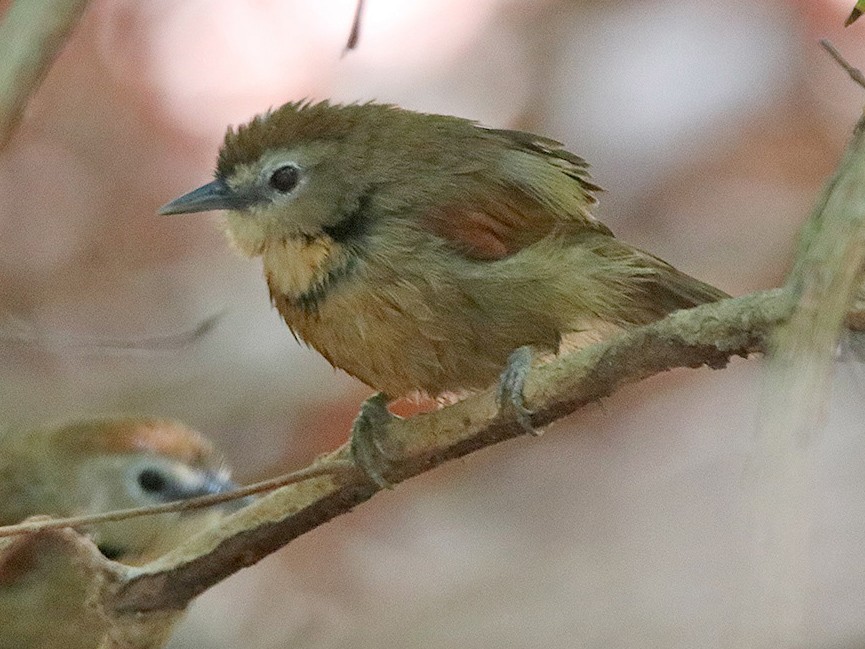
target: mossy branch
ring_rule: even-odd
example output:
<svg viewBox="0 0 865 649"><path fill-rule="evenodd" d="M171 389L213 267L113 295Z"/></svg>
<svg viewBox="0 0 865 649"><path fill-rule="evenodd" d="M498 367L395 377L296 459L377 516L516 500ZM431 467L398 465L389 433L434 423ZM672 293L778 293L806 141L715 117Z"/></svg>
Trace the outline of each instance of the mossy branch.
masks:
<svg viewBox="0 0 865 649"><path fill-rule="evenodd" d="M789 315L791 304L783 291L776 289L672 314L665 319L556 360L532 372L526 386L527 403L534 411L533 422L538 426L547 425L614 392L619 387L676 367L724 367L730 358L763 350L772 330ZM341 473L339 477L327 475L279 489L228 518L222 524L195 537L190 542L117 583L105 604L118 614L138 613L185 607L192 598L239 569L252 564L306 532L370 499L378 488L362 475ZM517 422L499 418L492 390L432 413L419 415L393 423L387 431L387 446L398 452L387 480L397 483L480 449L525 433ZM319 462L344 461L348 451L344 446Z"/></svg>
<svg viewBox="0 0 865 649"><path fill-rule="evenodd" d="M147 637L147 628L163 634L166 622L197 595L233 573L252 564L306 532L370 499L379 489L360 473L345 472L348 449L343 447L316 462L313 474L333 462L339 471L333 475L323 475L278 489L150 564L136 569L105 560L88 540L65 530L30 533L17 543L58 533L53 542L74 546L65 553L79 558L82 552L93 554L87 565L98 588L98 601L113 638ZM677 367L724 367L731 357L763 351L774 329L790 315L792 302L783 290L761 292L673 314L660 321L565 356L535 370L529 377L525 393L536 425L542 427L613 393L619 387ZM432 413L420 415L393 423L386 434L397 454L388 479L395 484L474 451L523 434L520 424L498 417L493 392L486 392ZM15 539L0 540L0 566L4 547Z"/></svg>

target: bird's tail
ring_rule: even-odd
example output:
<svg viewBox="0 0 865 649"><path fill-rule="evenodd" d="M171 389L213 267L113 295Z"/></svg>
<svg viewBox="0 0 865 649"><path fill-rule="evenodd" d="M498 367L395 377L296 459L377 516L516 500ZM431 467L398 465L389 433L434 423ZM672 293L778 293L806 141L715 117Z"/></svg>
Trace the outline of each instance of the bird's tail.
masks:
<svg viewBox="0 0 865 649"><path fill-rule="evenodd" d="M653 274L649 276L641 288L648 296L650 300L657 308L652 310L650 321L657 319L677 310L691 308L701 304L713 302L730 297L727 293L717 288L688 275L665 263L653 269Z"/></svg>
<svg viewBox="0 0 865 649"><path fill-rule="evenodd" d="M672 312L731 297L727 293L680 271L661 259L607 235L594 241L595 252L608 259L626 260L629 274L627 293L628 297L621 306L616 318L624 326L642 325L662 318Z"/></svg>

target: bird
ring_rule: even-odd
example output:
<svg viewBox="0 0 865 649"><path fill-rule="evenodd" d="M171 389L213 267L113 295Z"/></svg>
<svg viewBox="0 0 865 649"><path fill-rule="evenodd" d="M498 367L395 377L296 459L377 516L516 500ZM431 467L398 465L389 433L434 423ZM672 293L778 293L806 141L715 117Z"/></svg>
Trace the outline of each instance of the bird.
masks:
<svg viewBox="0 0 865 649"><path fill-rule="evenodd" d="M173 626L184 616L182 611L166 612L147 629L147 644L122 642L125 626L114 624L102 610L98 593L102 583L93 573L84 548L62 542L61 537L65 531L47 530L14 537L0 538L0 649L93 649L97 647L134 646L142 649L163 647Z"/></svg>
<svg viewBox="0 0 865 649"><path fill-rule="evenodd" d="M498 401L529 433L534 431L522 394L528 369L541 358L558 352L562 339L575 332L627 329L657 320L670 312L726 298L727 294L620 240L591 213L601 188L591 180L587 162L554 139L521 131L486 127L465 118L411 111L391 104L300 100L260 114L239 127L229 127L219 152L214 180L162 206L161 215L224 210L223 228L231 244L245 256L261 258L271 300L296 338L313 347L330 362L379 392L365 401L352 428L351 449L355 461L378 486L390 486L384 474L390 466L375 433L393 419L387 404L398 398L420 394L435 398L471 393L498 384Z"/></svg>
<svg viewBox="0 0 865 649"><path fill-rule="evenodd" d="M32 428L7 428L0 432L0 525L14 524L33 516L69 517L151 505L233 490L237 486L230 480L228 470L210 442L202 434L172 419L136 416L104 416L71 420ZM0 649L90 649L111 644L107 638L114 630L92 601L93 579L50 533L38 532L29 535L0 539ZM82 529L106 557L132 566L161 556L198 531L214 524L223 516L248 502L248 498L215 507L180 513L168 513L97 524ZM163 632L167 634L181 614L165 615ZM162 646L164 638L153 638L153 646Z"/></svg>
<svg viewBox="0 0 865 649"><path fill-rule="evenodd" d="M77 419L31 428L8 428L0 432L0 525L16 524L32 516L70 517L152 505L230 491L236 488L222 459L205 436L176 420L138 416L105 416ZM120 521L99 523L83 529L106 557L130 564L139 564L162 554L195 532L211 524L237 503L222 507L138 517Z"/></svg>

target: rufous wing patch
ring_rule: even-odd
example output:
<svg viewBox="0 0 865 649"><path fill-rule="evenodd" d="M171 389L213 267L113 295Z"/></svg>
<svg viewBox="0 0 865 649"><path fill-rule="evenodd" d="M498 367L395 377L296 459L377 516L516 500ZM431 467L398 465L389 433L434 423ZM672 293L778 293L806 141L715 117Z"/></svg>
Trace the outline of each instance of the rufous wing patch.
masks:
<svg viewBox="0 0 865 649"><path fill-rule="evenodd" d="M507 257L550 234L559 220L538 204L515 189L499 190L500 195L494 198L470 199L457 201L429 210L420 221L424 228L452 244L454 248L471 259L484 260L495 260Z"/></svg>

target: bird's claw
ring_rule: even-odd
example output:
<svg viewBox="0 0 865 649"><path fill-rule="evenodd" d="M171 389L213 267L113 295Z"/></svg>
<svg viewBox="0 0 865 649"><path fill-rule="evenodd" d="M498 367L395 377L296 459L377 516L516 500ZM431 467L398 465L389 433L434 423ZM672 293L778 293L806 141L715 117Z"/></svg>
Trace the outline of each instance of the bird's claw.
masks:
<svg viewBox="0 0 865 649"><path fill-rule="evenodd" d="M383 477L390 470L391 462L383 445L382 435L393 420L398 418L387 409L388 398L380 392L365 400L352 426L350 445L351 456L355 464L374 482L381 488L392 489L392 484Z"/></svg>
<svg viewBox="0 0 865 649"><path fill-rule="evenodd" d="M526 378L531 368L532 358L532 351L530 347L524 346L513 351L508 359L507 364L500 377L497 394L497 401L500 411L512 414L523 429L530 435L536 436L540 434L531 421L532 412L525 405L523 392Z"/></svg>

